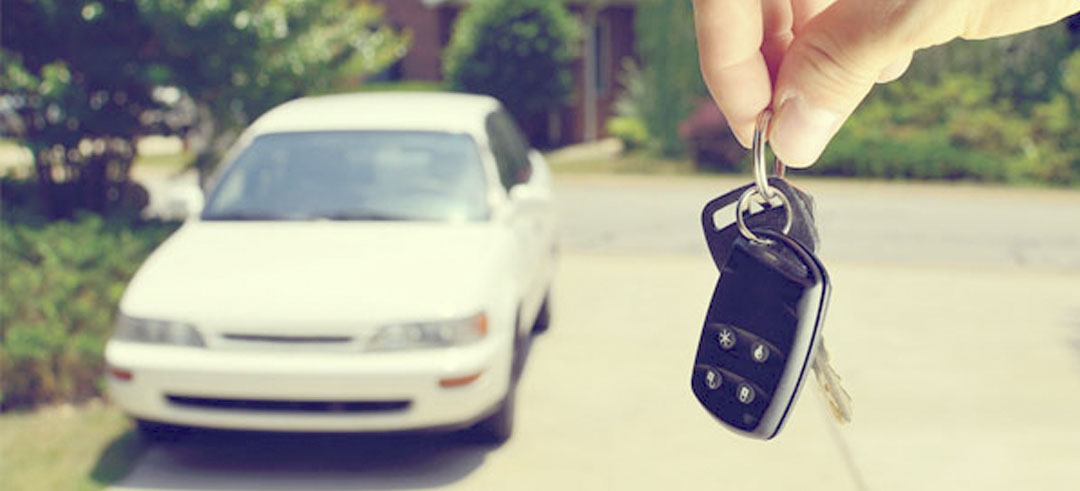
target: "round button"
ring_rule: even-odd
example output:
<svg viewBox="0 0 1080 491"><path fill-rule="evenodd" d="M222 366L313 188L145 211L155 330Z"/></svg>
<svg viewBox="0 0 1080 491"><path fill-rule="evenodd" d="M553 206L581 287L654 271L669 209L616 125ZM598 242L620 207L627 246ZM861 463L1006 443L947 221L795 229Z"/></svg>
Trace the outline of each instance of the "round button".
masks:
<svg viewBox="0 0 1080 491"><path fill-rule="evenodd" d="M711 390L715 390L719 388L722 383L722 377L720 373L716 370L712 368L706 368L704 375L704 381L706 386Z"/></svg>
<svg viewBox="0 0 1080 491"><path fill-rule="evenodd" d="M736 396L739 401L744 404L748 404L752 403L755 397L755 393L752 387L745 383L740 383L736 390Z"/></svg>
<svg viewBox="0 0 1080 491"><path fill-rule="evenodd" d="M769 357L769 348L762 343L758 342L753 345L751 352L751 355L753 360L758 363L764 363Z"/></svg>
<svg viewBox="0 0 1080 491"><path fill-rule="evenodd" d="M723 327L718 330L717 338L718 342L722 349L729 350L735 346L736 340L735 332L731 329L727 327Z"/></svg>

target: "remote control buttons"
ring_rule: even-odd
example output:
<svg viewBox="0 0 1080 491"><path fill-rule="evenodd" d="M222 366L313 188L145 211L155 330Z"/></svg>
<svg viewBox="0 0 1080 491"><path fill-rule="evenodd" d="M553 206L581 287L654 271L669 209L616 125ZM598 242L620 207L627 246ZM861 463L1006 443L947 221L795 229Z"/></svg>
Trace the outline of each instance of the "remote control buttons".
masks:
<svg viewBox="0 0 1080 491"><path fill-rule="evenodd" d="M744 382L739 384L736 390L736 397L740 403L750 405L754 400L756 395L754 390L752 386Z"/></svg>
<svg viewBox="0 0 1080 491"><path fill-rule="evenodd" d="M768 360L770 352L769 348L763 343L759 342L755 342L752 346L751 351L751 357L755 362L759 363L764 363Z"/></svg>
<svg viewBox="0 0 1080 491"><path fill-rule="evenodd" d="M707 367L704 372L704 378L705 386L711 390L716 390L721 386L723 378L721 374L715 369L711 367Z"/></svg>
<svg viewBox="0 0 1080 491"><path fill-rule="evenodd" d="M736 345L736 334L734 330L726 326L720 326L717 332L717 341L720 347L725 350L730 350Z"/></svg>

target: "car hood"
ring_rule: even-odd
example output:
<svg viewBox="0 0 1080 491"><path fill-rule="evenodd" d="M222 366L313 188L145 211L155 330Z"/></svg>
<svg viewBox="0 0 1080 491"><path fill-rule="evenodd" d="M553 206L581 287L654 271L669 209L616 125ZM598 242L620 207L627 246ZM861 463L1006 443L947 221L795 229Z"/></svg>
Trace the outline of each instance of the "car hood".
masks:
<svg viewBox="0 0 1080 491"><path fill-rule="evenodd" d="M292 330L298 325L360 325L428 320L470 315L484 308L492 276L503 267L502 234L491 224L450 224L415 222L190 222L179 230L147 259L131 282L121 303L121 311L130 316L192 322L204 327L228 326L234 328L257 325L261 331L278 325Z"/></svg>

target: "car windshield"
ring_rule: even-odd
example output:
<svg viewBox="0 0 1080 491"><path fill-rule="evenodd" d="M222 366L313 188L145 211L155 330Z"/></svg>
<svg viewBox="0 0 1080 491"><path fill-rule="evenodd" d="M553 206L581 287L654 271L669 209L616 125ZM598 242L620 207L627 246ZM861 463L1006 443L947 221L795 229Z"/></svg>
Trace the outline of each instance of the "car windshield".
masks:
<svg viewBox="0 0 1080 491"><path fill-rule="evenodd" d="M342 131L268 134L258 137L232 162L213 192L202 216L203 220L386 220L473 221L487 219L488 213L484 173L474 140L466 135L431 132L378 131Z"/></svg>

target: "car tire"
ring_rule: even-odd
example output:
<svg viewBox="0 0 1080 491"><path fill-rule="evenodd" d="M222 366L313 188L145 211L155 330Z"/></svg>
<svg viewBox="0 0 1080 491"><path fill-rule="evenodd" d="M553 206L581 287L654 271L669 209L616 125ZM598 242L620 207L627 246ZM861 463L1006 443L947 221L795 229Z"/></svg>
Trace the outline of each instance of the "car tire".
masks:
<svg viewBox="0 0 1080 491"><path fill-rule="evenodd" d="M141 439L147 442L172 442L180 440L190 432L189 428L147 420L137 419L135 421L137 431Z"/></svg>
<svg viewBox="0 0 1080 491"><path fill-rule="evenodd" d="M470 429L472 440L478 443L499 445L504 443L512 436L514 421L514 388L509 393L494 413L482 420Z"/></svg>
<svg viewBox="0 0 1080 491"><path fill-rule="evenodd" d="M549 290L545 295L545 296L533 325L532 330L533 333L542 333L547 331L551 322L551 295Z"/></svg>

